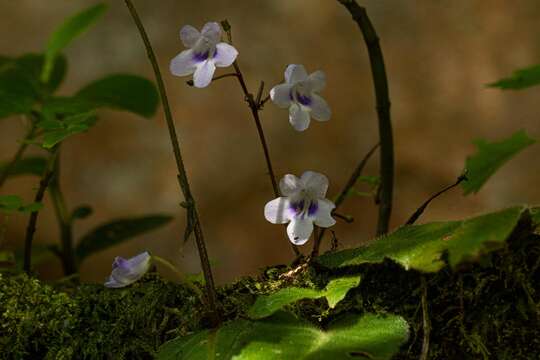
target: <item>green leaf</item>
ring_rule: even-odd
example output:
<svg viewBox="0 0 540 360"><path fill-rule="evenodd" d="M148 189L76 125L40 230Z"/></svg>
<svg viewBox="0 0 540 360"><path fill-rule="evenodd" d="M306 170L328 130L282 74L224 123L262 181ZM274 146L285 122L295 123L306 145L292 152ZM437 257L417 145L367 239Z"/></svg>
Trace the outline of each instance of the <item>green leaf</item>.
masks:
<svg viewBox="0 0 540 360"><path fill-rule="evenodd" d="M43 204L38 202L28 203L30 204L24 204L22 199L18 196L14 195L2 195L0 198L0 212L8 213L9 214L15 212L21 212L26 213L39 211L43 206Z"/></svg>
<svg viewBox="0 0 540 360"><path fill-rule="evenodd" d="M61 252L57 245L51 245L33 244L32 247L31 261L32 267L34 267L60 257ZM18 249L15 253L15 260L18 269L22 270L23 265L24 261L24 249Z"/></svg>
<svg viewBox="0 0 540 360"><path fill-rule="evenodd" d="M527 136L528 135L522 130L515 133L510 137L498 142L489 143L484 140L475 140L478 149L477 153L471 156L466 159L466 168L468 180L461 183L465 195L478 192L487 180L506 162L522 150L536 142L535 140Z"/></svg>
<svg viewBox="0 0 540 360"><path fill-rule="evenodd" d="M23 205L23 201L22 200L19 196L13 195L0 195L0 211L7 212L12 212L16 211Z"/></svg>
<svg viewBox="0 0 540 360"><path fill-rule="evenodd" d="M26 157L28 158L23 158L16 162L10 169L8 176L12 176L31 175L41 176L44 172L47 165L47 159L42 157ZM3 172L8 164L7 162L0 164L0 172Z"/></svg>
<svg viewBox="0 0 540 360"><path fill-rule="evenodd" d="M88 233L82 238L76 248L76 255L80 261L89 256L95 253L121 243L132 238L160 227L170 222L173 218L167 215L151 215L147 216L115 220L99 226Z"/></svg>
<svg viewBox="0 0 540 360"><path fill-rule="evenodd" d="M78 207L72 212L71 217L73 219L84 219L90 216L93 212L93 211L91 207L87 205L83 205Z"/></svg>
<svg viewBox="0 0 540 360"><path fill-rule="evenodd" d="M330 281L325 289L321 290L306 288L300 288L294 287L284 288L272 294L268 295L259 296L248 312L248 316L254 319L258 319L270 316L285 306L302 299L314 299L322 297L326 297L330 308L334 308L346 295L351 288L357 287L360 281L360 276L349 276L347 277L337 278Z"/></svg>
<svg viewBox="0 0 540 360"><path fill-rule="evenodd" d="M69 116L60 121L58 120L43 120L38 123L37 126L45 129L43 134L42 147L46 149L50 149L70 136L84 132L94 125L97 119L93 112L89 112L85 113L79 114Z"/></svg>
<svg viewBox="0 0 540 360"><path fill-rule="evenodd" d="M0 268L10 267L14 265L15 263L15 256L13 252L9 251L0 251Z"/></svg>
<svg viewBox="0 0 540 360"><path fill-rule="evenodd" d="M47 82L51 76L54 61L57 55L76 37L92 25L105 11L107 7L106 5L102 3L91 7L69 18L50 36L45 53L45 61L41 75L42 82Z"/></svg>
<svg viewBox="0 0 540 360"><path fill-rule="evenodd" d="M505 90L517 90L535 86L540 84L540 65L536 65L525 68L519 69L514 72L511 77L501 79L493 83L488 84L489 87L496 87Z"/></svg>
<svg viewBox="0 0 540 360"><path fill-rule="evenodd" d="M419 225L404 226L389 235L376 239L366 246L323 255L315 260L319 263L330 268L336 268L360 265L366 263L381 263L386 257L400 264L406 269L413 269L424 272L435 272L444 267L443 254L448 251L450 265L455 268L465 261L470 261L501 247L513 231L524 214L526 208L521 206L506 209L501 211L472 218L464 221L438 222Z"/></svg>
<svg viewBox="0 0 540 360"><path fill-rule="evenodd" d="M129 111L147 118L153 116L157 110L159 98L157 90L152 82L139 76L123 74L115 74L96 81L86 86L77 93L77 97L81 99L93 102L99 107L109 107L115 109Z"/></svg>
<svg viewBox="0 0 540 360"><path fill-rule="evenodd" d="M260 321L237 320L226 324L218 330L206 330L189 336L177 338L167 342L159 348L157 360L204 360L208 359L221 360L233 359L238 360L263 360L286 359L304 360L327 359L337 360L355 358L375 359L379 360L390 359L408 339L408 325L403 318L393 315L382 316L370 314L359 317L351 314L345 320L333 323L327 331L323 331L306 322L297 319L288 314L280 314L271 318Z"/></svg>
<svg viewBox="0 0 540 360"><path fill-rule="evenodd" d="M45 62L45 56L42 54L26 54L16 59L17 64L25 71L29 78L41 87L39 92L42 94L52 94L60 86L64 79L67 72L67 59L63 54L59 54L56 56L52 65L52 69L50 77L47 82L43 83L40 78Z"/></svg>
<svg viewBox="0 0 540 360"><path fill-rule="evenodd" d="M6 60L0 65L0 118L15 114L26 114L30 112L38 99L46 97L45 95L52 93L59 86L65 75L67 64L65 57L61 56L57 56L52 66L52 75L49 81L45 83L41 82L39 77L44 59L43 55L37 54L27 54L18 58Z"/></svg>

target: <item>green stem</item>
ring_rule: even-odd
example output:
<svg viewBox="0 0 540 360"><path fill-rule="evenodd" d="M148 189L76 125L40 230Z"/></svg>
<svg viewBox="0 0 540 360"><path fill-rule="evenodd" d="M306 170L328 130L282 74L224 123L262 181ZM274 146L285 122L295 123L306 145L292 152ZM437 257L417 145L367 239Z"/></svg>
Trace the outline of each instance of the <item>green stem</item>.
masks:
<svg viewBox="0 0 540 360"><path fill-rule="evenodd" d="M23 268L26 273L30 273L31 269L31 259L32 243L36 228L39 211L35 211L31 213L28 224L26 229ZM56 158L57 158L57 148L55 148L49 159L47 166L41 178L38 189L33 202L42 202L44 195L51 180L54 174Z"/></svg>
<svg viewBox="0 0 540 360"><path fill-rule="evenodd" d="M174 122L168 101L164 83L161 74L158 63L149 39L138 14L131 0L125 0L125 3L137 27L146 49L148 58L153 68L162 103L177 167L179 184L184 196L187 212L187 223L192 225L199 254L202 268L205 279L208 301L212 318L216 326L220 321L219 314L217 310L217 299L213 277L210 264L208 257L201 224L197 210L194 198L191 191L183 161L177 136Z"/></svg>
<svg viewBox="0 0 540 360"><path fill-rule="evenodd" d="M379 215L377 227L377 235L381 235L388 232L389 224L392 208L393 187L394 175L394 160L393 141L388 84L383 56L379 42L378 36L369 18L365 9L357 4L355 0L338 0L349 12L361 31L368 51L371 67L372 76L374 85L378 118L379 132L381 150L380 163L380 169L381 185Z"/></svg>
<svg viewBox="0 0 540 360"><path fill-rule="evenodd" d="M73 245L73 238L72 223L60 185L60 148L59 148L56 162L54 175L51 180L49 186L49 191L59 226L61 235L62 256L61 257L65 276L68 276L77 272L77 265Z"/></svg>
<svg viewBox="0 0 540 360"><path fill-rule="evenodd" d="M36 128L34 123L32 123L31 127L28 131L22 142L21 142L17 151L10 162L6 166L0 173L0 187L2 187L16 163L21 159L23 154L28 146L28 140L32 139L35 133Z"/></svg>
<svg viewBox="0 0 540 360"><path fill-rule="evenodd" d="M193 291L200 299L204 299L204 295L199 288L185 277L172 263L165 259L161 257L155 255L151 255L152 260L164 266L174 272L177 276L179 281L184 285Z"/></svg>

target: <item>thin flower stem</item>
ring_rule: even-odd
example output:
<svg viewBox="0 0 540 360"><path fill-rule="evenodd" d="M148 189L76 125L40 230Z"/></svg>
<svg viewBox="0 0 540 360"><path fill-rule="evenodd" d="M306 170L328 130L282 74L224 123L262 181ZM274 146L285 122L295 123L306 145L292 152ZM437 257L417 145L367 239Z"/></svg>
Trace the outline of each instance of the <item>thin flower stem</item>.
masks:
<svg viewBox="0 0 540 360"><path fill-rule="evenodd" d="M427 282L425 276L421 276L421 285L422 289L421 302L423 318L423 340L422 345L421 354L419 358L421 360L427 360L429 357L429 347L430 339L431 325L429 315L428 303L427 294L428 289Z"/></svg>
<svg viewBox="0 0 540 360"><path fill-rule="evenodd" d="M161 74L158 63L149 39L143 25L131 0L125 0L126 5L138 29L146 49L149 60L152 65L162 102L171 142L177 167L179 184L184 196L187 213L187 224L191 226L194 233L205 281L210 311L214 325L218 325L220 321L220 317L217 308L217 299L213 277L210 264L208 257L201 224L197 210L195 200L191 192L186 171L184 165L176 132L175 125L167 98L165 87ZM191 231L186 232L188 235Z"/></svg>
<svg viewBox="0 0 540 360"><path fill-rule="evenodd" d="M237 76L237 74L235 73L227 73L225 74L213 77L212 80L213 83L214 81L229 77ZM189 80L185 82L188 84L186 85L192 86L194 85L194 81L193 80Z"/></svg>
<svg viewBox="0 0 540 360"><path fill-rule="evenodd" d="M48 188L55 212L60 230L61 238L61 257L63 266L64 274L69 276L77 272L77 265L73 245L73 236L72 223L60 185L60 147L55 164L55 171Z"/></svg>
<svg viewBox="0 0 540 360"><path fill-rule="evenodd" d="M184 285L190 289L202 300L204 299L204 295L199 288L186 278L172 263L165 259L161 257L155 255L151 255L152 260L166 267L174 272L180 282Z"/></svg>
<svg viewBox="0 0 540 360"><path fill-rule="evenodd" d="M274 195L276 197L280 196L275 174L273 169L267 144L261 122L259 113L265 100L261 104L260 97L261 99L264 85L262 81L258 93L257 98L254 97L252 93L250 93L245 82L244 77L240 69L238 62L234 60L233 65L236 75L243 92L244 97L247 102L253 117L256 126L263 151ZM232 34L230 24L225 20L221 22L222 26L226 32L229 44L232 44ZM301 253L296 245L291 244L291 247L297 259L301 254Z"/></svg>
<svg viewBox="0 0 540 360"><path fill-rule="evenodd" d="M416 221L423 213L429 204L435 199L444 193L459 185L462 181L468 180L466 174L461 174L458 178L455 183L446 187L433 195L420 206L411 216L404 225L413 225Z"/></svg>
<svg viewBox="0 0 540 360"><path fill-rule="evenodd" d="M378 116L379 134L381 147L380 166L381 187L380 198L379 215L377 227L377 235L381 235L388 232L389 224L392 208L393 187L394 175L394 157L392 127L390 113L390 103L388 85L383 55L381 49L378 36L370 20L364 7L359 6L355 0L338 0L349 12L361 31L368 51L370 62L376 100L376 107Z"/></svg>
<svg viewBox="0 0 540 360"><path fill-rule="evenodd" d="M345 199L346 199L347 195L354 186L358 180L361 175L364 168L368 161L378 148L380 143L378 143L370 149L362 159L354 170L349 179L335 201L335 207L333 211L333 216L339 216L336 212ZM323 228L320 232L318 237L315 238L315 240L311 256L312 258L318 256L319 252L320 245L327 229Z"/></svg>
<svg viewBox="0 0 540 360"><path fill-rule="evenodd" d="M25 137L20 144L18 149L12 159L4 168L0 173L0 187L2 187L16 163L21 159L23 154L28 146L28 140L32 139L35 134L36 129L34 121L32 124Z"/></svg>
<svg viewBox="0 0 540 360"><path fill-rule="evenodd" d="M260 111L259 104L254 99L253 95L248 90L244 78L237 61L233 63L237 76L237 78L240 84L256 125L259 137L263 150L269 175L271 182L275 198L280 197L278 187L271 161L269 152L264 133L260 119L259 112ZM297 246L291 243L291 247L296 257L299 256L300 252Z"/></svg>
<svg viewBox="0 0 540 360"><path fill-rule="evenodd" d="M31 269L31 259L32 243L36 228L39 211L35 211L30 214L29 221L26 230L24 254L24 259L23 268L26 273L30 273ZM34 201L36 203L42 202L44 195L51 180L54 174L55 168L55 164L57 157L57 148L55 148L49 158L47 166L41 178L38 189L35 196Z"/></svg>

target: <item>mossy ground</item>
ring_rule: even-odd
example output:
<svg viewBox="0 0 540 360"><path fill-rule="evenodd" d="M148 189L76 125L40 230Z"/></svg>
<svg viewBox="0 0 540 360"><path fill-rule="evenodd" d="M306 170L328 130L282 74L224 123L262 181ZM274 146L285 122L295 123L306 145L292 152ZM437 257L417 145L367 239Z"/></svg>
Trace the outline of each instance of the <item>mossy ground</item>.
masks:
<svg viewBox="0 0 540 360"><path fill-rule="evenodd" d="M410 323L410 338L395 358L402 359L418 359L423 340L421 298L422 293L421 278L425 275L431 328L430 345L430 359L540 359L540 237L526 230L513 235L505 248L455 271L446 268L436 274L424 275L403 269L390 261L341 270L340 273L361 273L362 281L335 309L329 310L325 300L303 300L289 307L294 313L323 327L333 320L351 313L375 312L400 314ZM205 307L191 291L180 285L164 280L156 273L147 274L141 281L125 289L107 289L100 285L57 283L46 284L23 274L1 273L0 281L0 357L6 359L150 359L162 342L209 326ZM272 292L286 286L323 287L330 277L339 273L310 265L289 276L283 276L290 268L283 266L264 269L257 278L245 278L218 290L224 321L246 316L246 312L258 295Z"/></svg>

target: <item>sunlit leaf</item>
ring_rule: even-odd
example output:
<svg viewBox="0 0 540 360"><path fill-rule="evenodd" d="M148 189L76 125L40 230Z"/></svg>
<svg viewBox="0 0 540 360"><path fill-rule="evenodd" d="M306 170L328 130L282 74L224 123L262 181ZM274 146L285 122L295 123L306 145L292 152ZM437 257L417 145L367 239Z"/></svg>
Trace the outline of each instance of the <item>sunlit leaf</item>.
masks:
<svg viewBox="0 0 540 360"><path fill-rule="evenodd" d="M167 215L151 215L147 216L115 220L99 226L88 233L84 236L76 247L76 255L80 261L89 256L95 253L119 244L134 237L158 228L170 222L173 218Z"/></svg>
<svg viewBox="0 0 540 360"><path fill-rule="evenodd" d="M330 308L335 307L346 295L351 288L357 287L360 281L360 276L349 276L334 279L330 281L325 289L321 290L306 288L300 288L294 287L284 288L272 294L268 295L259 296L254 304L248 311L248 316L254 319L260 319L271 315L285 306L302 299L314 299L322 297L326 297Z"/></svg>
<svg viewBox="0 0 540 360"><path fill-rule="evenodd" d="M506 90L517 90L535 86L540 84L540 65L535 65L530 67L519 69L514 72L511 77L501 79L493 83L487 85L491 87L495 87Z"/></svg>
<svg viewBox="0 0 540 360"><path fill-rule="evenodd" d="M77 98L83 99L92 102L98 107L109 107L114 109L128 111L146 117L150 117L154 115L157 109L159 97L156 88L152 82L142 77L124 74L116 74L104 78L91 83L82 89L77 94Z"/></svg>
<svg viewBox="0 0 540 360"><path fill-rule="evenodd" d="M41 75L42 82L47 82L51 76L54 61L56 57L72 40L91 26L105 11L107 7L105 4L98 4L87 9L69 18L50 36L45 53L45 61Z"/></svg>
<svg viewBox="0 0 540 360"><path fill-rule="evenodd" d="M535 140L531 138L523 131L518 131L508 138L501 141L490 143L484 140L480 140L474 141L478 149L477 153L467 158L465 168L466 166L467 176L468 180L461 183L465 195L478 192L488 179L503 165L511 158L527 147L535 143Z"/></svg>
<svg viewBox="0 0 540 360"><path fill-rule="evenodd" d="M366 263L379 263L388 258L400 264L406 269L413 269L425 272L435 272L441 269L445 264L442 258L444 253L448 252L449 262L452 267L456 267L463 262L477 259L481 255L502 247L524 214L526 207L514 207L497 212L479 216L463 221L439 222L420 225L403 226L389 235L373 240L369 245L353 249L349 249L320 256L316 261L325 266L332 268L359 265Z"/></svg>
<svg viewBox="0 0 540 360"><path fill-rule="evenodd" d="M306 322L299 320L288 314L281 313L261 321L238 320L228 323L216 330L207 330L166 342L160 348L157 356L157 360L205 360L209 359L220 360L263 360L286 359L304 360L327 359L335 360L361 358L382 360L391 358L408 338L408 326L403 318L393 315L383 316L368 314L361 317L354 315L349 316L343 320L331 324L325 332Z"/></svg>

